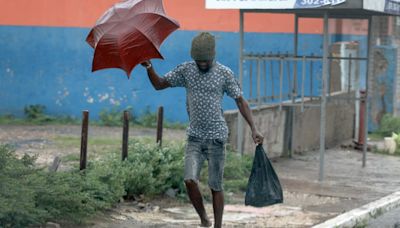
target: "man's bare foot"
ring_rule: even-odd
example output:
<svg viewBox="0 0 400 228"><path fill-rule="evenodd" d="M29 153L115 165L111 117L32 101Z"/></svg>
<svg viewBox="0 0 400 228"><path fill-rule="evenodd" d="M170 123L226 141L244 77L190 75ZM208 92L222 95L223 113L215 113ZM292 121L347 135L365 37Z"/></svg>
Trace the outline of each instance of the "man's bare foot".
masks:
<svg viewBox="0 0 400 228"><path fill-rule="evenodd" d="M201 221L201 227L211 227L212 226L212 222L207 218L207 219Z"/></svg>

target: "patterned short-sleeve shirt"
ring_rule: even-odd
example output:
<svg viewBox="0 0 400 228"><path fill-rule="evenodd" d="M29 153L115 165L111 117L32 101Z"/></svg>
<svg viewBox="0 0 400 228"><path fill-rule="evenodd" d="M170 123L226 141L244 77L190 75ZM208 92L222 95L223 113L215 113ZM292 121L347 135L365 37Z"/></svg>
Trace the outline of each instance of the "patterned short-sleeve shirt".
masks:
<svg viewBox="0 0 400 228"><path fill-rule="evenodd" d="M195 62L191 61L192 62L185 62L166 74L165 78L172 87L185 87L187 96L186 103L187 109L189 116L189 126L187 130L187 135L205 139L221 139L226 140L228 135L228 130L227 125L223 116L222 101L224 93L235 99L241 96L242 92L238 82L234 77L232 70L225 66L217 62L215 62L212 68L206 73L202 73L198 68Z"/></svg>

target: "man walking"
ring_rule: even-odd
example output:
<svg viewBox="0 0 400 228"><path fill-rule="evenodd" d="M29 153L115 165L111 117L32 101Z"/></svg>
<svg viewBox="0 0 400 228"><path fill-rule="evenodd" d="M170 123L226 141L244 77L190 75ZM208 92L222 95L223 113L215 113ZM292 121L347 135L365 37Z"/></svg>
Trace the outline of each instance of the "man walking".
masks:
<svg viewBox="0 0 400 228"><path fill-rule="evenodd" d="M224 93L234 99L241 113L251 128L253 141L257 144L262 144L263 140L263 136L258 132L253 122L252 114L247 101L243 98L241 89L231 70L227 67L215 61L215 40L214 36L207 32L203 32L192 39L191 56L194 61L186 62L178 66L161 78L155 71L150 61L143 62L142 64L147 70L148 77L156 90L160 90L170 87L185 87L187 96L186 103L187 109L189 116L189 125L187 130L188 140L185 153L185 168L184 179L188 194L191 201L200 218L202 227L210 227L212 224L208 217L203 204L203 199L198 187L199 177L202 165L206 159L208 162L208 184L212 192L213 207L214 215L214 227L221 228L224 205L223 184L223 173L225 157L225 145L228 135L228 129L223 115L222 104L222 100Z"/></svg>

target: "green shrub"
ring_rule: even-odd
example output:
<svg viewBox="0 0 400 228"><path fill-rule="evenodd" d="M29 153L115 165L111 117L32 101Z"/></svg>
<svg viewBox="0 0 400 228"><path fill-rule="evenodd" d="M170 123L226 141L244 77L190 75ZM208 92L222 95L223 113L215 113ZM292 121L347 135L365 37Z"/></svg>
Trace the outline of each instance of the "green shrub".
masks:
<svg viewBox="0 0 400 228"><path fill-rule="evenodd" d="M67 223L80 223L84 222L97 212L109 208L115 204L124 196L129 197L143 195L147 197L165 193L170 188L177 190L179 196L186 198L183 179L184 159L184 143L165 142L162 149L155 143L148 143L145 139L130 141L128 159L121 161L119 152L109 154L89 163L85 171L74 170L67 172L50 172L35 167L35 157L25 156L18 158L11 147L0 144L0 227L26 227L30 225L39 225L49 221L57 221ZM251 165L251 156L240 157L228 150L225 169L225 190L235 192L244 191L250 173ZM201 188L208 188L206 178L202 178ZM204 167L202 177L206 176L208 167ZM211 199L206 194L205 199Z"/></svg>
<svg viewBox="0 0 400 228"><path fill-rule="evenodd" d="M85 183L83 186L83 191L89 194L96 204L96 208L101 209L105 209L110 207L119 201L126 193L124 186L125 179L123 170L121 166L121 162L119 158L118 159L115 153L114 155L105 158L94 162L89 164L85 174Z"/></svg>
<svg viewBox="0 0 400 228"><path fill-rule="evenodd" d="M44 114L45 109L46 109L44 105L35 104L37 105L33 105L25 106L24 111L24 115L25 113L26 118L31 119L37 119L43 116Z"/></svg>
<svg viewBox="0 0 400 228"><path fill-rule="evenodd" d="M137 195L144 194L149 196L164 193L168 188L178 189L180 193L184 191L183 178L184 152L184 147L182 143L168 144L161 148L155 143L151 144L146 144L139 141L132 141L129 146L129 152L128 159L123 163L125 170L126 183L125 187L127 191L128 195Z"/></svg>
<svg viewBox="0 0 400 228"><path fill-rule="evenodd" d="M49 116L45 114L44 113L44 112L46 108L44 105L35 104L37 105L33 105L25 106L24 111L25 116L29 121L40 124L41 123L50 122L54 120L54 117Z"/></svg>
<svg viewBox="0 0 400 228"><path fill-rule="evenodd" d="M117 202L124 195L123 178L117 174L121 174L118 169L114 170L116 164L108 162L106 167L104 164L99 163L93 167L89 167L84 174L78 171L50 173L34 167L35 158L26 155L20 159L17 158L12 148L4 145L0 145L0 227L25 227L29 225L38 225L50 220L66 221L74 223L79 223L83 222L96 212L102 209L108 208Z"/></svg>
<svg viewBox="0 0 400 228"><path fill-rule="evenodd" d="M33 167L34 158L25 156L19 160L15 155L12 147L4 145L0 145L0 223L0 227L24 227L30 224L41 224L45 219L50 217L48 212L37 207L35 198L37 195L36 189L44 183L44 181L39 174L39 170L37 170Z"/></svg>
<svg viewBox="0 0 400 228"><path fill-rule="evenodd" d="M46 211L50 216L50 218L59 221L66 221L76 223L80 223L86 220L85 219L96 211L96 201L91 196L91 195L84 191L85 184L88 184L80 173L76 172L60 172L58 173L41 173L43 180L44 178L43 184L35 189L36 193L36 200L37 208Z"/></svg>
<svg viewBox="0 0 400 228"><path fill-rule="evenodd" d="M246 191L247 183L251 172L253 156L245 154L242 156L238 155L235 151L227 151L226 163L224 173L224 179L225 187L226 191L237 192Z"/></svg>
<svg viewBox="0 0 400 228"><path fill-rule="evenodd" d="M385 137L389 137L391 136L393 132L400 132L400 118L396 117L394 117L390 114L387 114L382 118L380 127L377 131L377 133Z"/></svg>

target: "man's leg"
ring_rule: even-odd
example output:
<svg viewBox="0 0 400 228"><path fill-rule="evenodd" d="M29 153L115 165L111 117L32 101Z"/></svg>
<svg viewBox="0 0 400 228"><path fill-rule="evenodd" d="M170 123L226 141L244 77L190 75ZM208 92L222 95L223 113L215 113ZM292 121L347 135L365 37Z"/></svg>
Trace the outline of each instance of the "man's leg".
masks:
<svg viewBox="0 0 400 228"><path fill-rule="evenodd" d="M208 155L209 162L208 160L209 167L208 165L209 179L209 187L211 188L213 199L214 223L214 228L220 228L222 225L222 220L224 207L224 203L223 186L222 187L223 180L223 176L225 157L225 146L223 141L213 140L213 142L209 145L208 150Z"/></svg>
<svg viewBox="0 0 400 228"><path fill-rule="evenodd" d="M193 205L201 220L201 226L206 227L210 227L212 224L207 215L205 208L204 209L203 199L197 184L195 181L191 180L185 180L186 190L187 188L188 195Z"/></svg>
<svg viewBox="0 0 400 228"><path fill-rule="evenodd" d="M223 191L217 191L211 190L212 192L213 202L214 220L214 228L220 228L222 225L222 221L224 206L224 198Z"/></svg>
<svg viewBox="0 0 400 228"><path fill-rule="evenodd" d="M207 216L206 211L204 207L203 200L202 196L198 187L197 181L199 180L200 170L201 172L201 167L205 159L204 155L201 148L201 142L197 141L191 137L189 137L188 142L185 153L185 183L188 195L193 205L201 220L201 226L206 227L210 227L212 224Z"/></svg>

